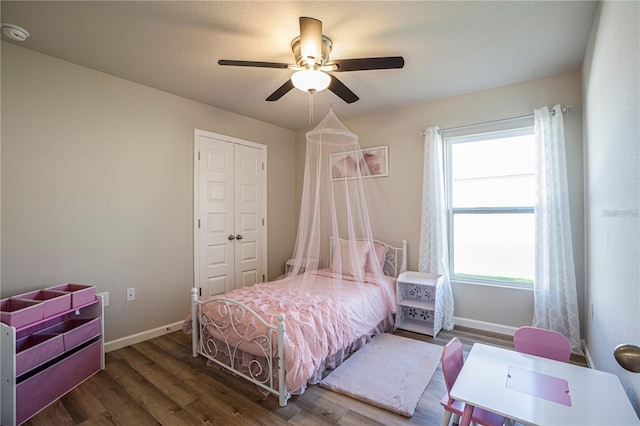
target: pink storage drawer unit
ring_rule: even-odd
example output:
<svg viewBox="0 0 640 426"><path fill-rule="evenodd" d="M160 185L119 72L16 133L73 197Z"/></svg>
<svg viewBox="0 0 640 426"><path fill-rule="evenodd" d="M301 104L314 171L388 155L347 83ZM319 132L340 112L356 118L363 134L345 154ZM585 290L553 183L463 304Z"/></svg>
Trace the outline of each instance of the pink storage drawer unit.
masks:
<svg viewBox="0 0 640 426"><path fill-rule="evenodd" d="M63 340L64 350L65 352L101 334L101 326L99 317L92 319L72 319L65 321L43 330L35 334L37 336L61 335Z"/></svg>
<svg viewBox="0 0 640 426"><path fill-rule="evenodd" d="M30 335L25 338L16 341L16 376L19 376L28 371L64 353L63 335L59 335L45 335L41 336L35 335Z"/></svg>
<svg viewBox="0 0 640 426"><path fill-rule="evenodd" d="M0 300L0 322L18 328L27 324L42 320L44 317L44 311L42 303L38 301L14 299L10 298Z"/></svg>
<svg viewBox="0 0 640 426"><path fill-rule="evenodd" d="M61 284L50 288L24 293L0 301L0 342L1 350L0 375L2 379L2 406L0 414L0 425L12 425L21 424L89 377L104 367L102 324L103 307L96 295L94 286L75 284Z"/></svg>
<svg viewBox="0 0 640 426"><path fill-rule="evenodd" d="M12 299L24 299L38 301L42 301L44 318L50 317L71 309L71 294L66 292L47 290L38 290L13 296Z"/></svg>
<svg viewBox="0 0 640 426"><path fill-rule="evenodd" d="M87 304L95 300L95 286L84 285L78 284L69 284L65 284L46 288L45 290L49 290L67 292L71 294L71 308L74 309Z"/></svg>

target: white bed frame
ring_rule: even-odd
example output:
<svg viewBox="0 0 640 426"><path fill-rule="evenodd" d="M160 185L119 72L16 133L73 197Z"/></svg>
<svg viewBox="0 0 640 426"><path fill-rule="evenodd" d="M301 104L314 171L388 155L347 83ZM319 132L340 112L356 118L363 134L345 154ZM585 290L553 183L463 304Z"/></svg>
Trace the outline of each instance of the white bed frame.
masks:
<svg viewBox="0 0 640 426"><path fill-rule="evenodd" d="M279 406L286 406L290 395L286 387L284 341L285 331L285 313L280 313L277 317L277 324L269 324L260 315L244 304L228 298L215 296L202 300L198 300L198 289L193 287L191 291L192 307L192 354L194 358L200 355L230 372L251 382L270 393L279 397ZM404 239L400 248L391 246L385 243L389 248L385 259L384 270L385 275L395 277L407 269L407 243ZM265 328L265 334L249 340L243 338L237 327L248 316L254 316ZM258 354L266 360L267 370L266 378L261 378L264 372L264 367L256 360L251 361L249 374L241 372L235 364L235 355L246 350L254 354ZM203 313L203 306L214 302L219 314L226 319L225 324L221 325L214 322L210 317ZM224 349L229 356L229 362L225 363L215 358L216 353ZM240 343L230 343L226 337L225 333L233 333L234 337L239 338ZM210 327L217 331L217 339L213 338L209 332L204 332ZM274 360L277 360L277 371L274 371ZM277 341L277 353L273 350ZM333 248L333 239L330 246Z"/></svg>

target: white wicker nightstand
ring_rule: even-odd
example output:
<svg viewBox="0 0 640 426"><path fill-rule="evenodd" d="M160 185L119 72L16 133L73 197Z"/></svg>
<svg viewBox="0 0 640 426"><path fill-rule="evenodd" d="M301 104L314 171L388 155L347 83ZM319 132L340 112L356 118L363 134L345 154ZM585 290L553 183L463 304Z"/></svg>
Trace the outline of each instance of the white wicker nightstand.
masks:
<svg viewBox="0 0 640 426"><path fill-rule="evenodd" d="M443 316L441 311L442 301L441 289L443 276L419 272L407 271L399 275L397 282L397 299L396 328L429 335L435 337L441 329Z"/></svg>

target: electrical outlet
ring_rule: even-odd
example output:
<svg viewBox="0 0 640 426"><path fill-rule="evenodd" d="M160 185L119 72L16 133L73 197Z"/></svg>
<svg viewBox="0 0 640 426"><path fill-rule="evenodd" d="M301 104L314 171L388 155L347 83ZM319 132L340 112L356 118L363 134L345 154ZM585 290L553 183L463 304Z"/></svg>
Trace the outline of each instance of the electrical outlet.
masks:
<svg viewBox="0 0 640 426"><path fill-rule="evenodd" d="M127 302L134 301L135 299L135 288L128 288L127 291Z"/></svg>
<svg viewBox="0 0 640 426"><path fill-rule="evenodd" d="M107 292L103 292L101 293L97 293L102 296L103 300L103 305L104 307L108 307L109 305L109 293Z"/></svg>

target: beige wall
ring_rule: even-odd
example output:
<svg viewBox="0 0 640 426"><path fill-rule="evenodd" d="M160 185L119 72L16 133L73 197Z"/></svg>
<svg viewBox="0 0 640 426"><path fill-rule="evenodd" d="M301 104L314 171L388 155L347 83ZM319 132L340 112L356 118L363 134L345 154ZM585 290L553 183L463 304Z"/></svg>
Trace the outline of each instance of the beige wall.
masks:
<svg viewBox="0 0 640 426"><path fill-rule="evenodd" d="M583 67L585 108L585 172L587 195L586 209L587 215L586 235L587 243L587 304L593 304L593 312L587 323L586 341L591 359L596 368L617 374L625 386L636 411L640 415L640 375L623 370L615 361L612 355L615 345L629 343L640 346L640 80L640 2L603 2L595 18Z"/></svg>
<svg viewBox="0 0 640 426"><path fill-rule="evenodd" d="M418 266L424 139L419 133L427 127L437 125L444 129L459 126L532 114L534 108L558 104L574 106L574 111L564 116L565 124L572 226L580 312L584 313L583 210L582 128L581 76L579 70L546 78L431 102L409 106L384 113L346 120L345 125L358 136L362 147L389 145L390 176L376 179L383 195L401 230L402 238L407 239L409 244L409 268L415 271ZM454 284L455 316L463 320L466 325L509 332L510 328L531 324L533 312L532 291L488 286ZM296 176L300 176L304 165L305 131L296 132ZM301 183L299 178L296 187L298 205L301 192ZM502 325L508 328L501 330Z"/></svg>
<svg viewBox="0 0 640 426"><path fill-rule="evenodd" d="M193 130L197 128L268 145L268 269L270 279L280 275L293 247L295 230L294 185L294 132L104 74L2 42L2 189L2 297L59 283L70 282L95 284L100 292L109 291L111 306L106 309L106 337L109 341L179 321L189 313L189 290L193 283ZM136 301L126 303L125 294L127 287L136 287Z"/></svg>

